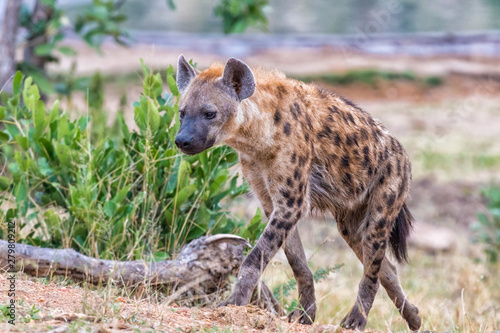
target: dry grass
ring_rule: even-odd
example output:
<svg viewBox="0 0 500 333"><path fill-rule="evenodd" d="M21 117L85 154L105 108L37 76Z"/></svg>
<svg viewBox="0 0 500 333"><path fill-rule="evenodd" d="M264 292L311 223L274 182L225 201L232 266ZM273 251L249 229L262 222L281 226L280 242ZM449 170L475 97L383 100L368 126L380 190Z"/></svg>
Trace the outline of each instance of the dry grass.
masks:
<svg viewBox="0 0 500 333"><path fill-rule="evenodd" d="M20 274L16 286L19 304L17 310L17 325L13 327L2 320L0 331L13 331L22 332L45 331L58 327L67 327L68 333L83 330L119 331L244 332L311 332L338 331L337 325L350 308L356 297L357 285L362 275L362 268L352 252L342 243L333 227L319 223L315 226L305 241L312 264L316 267L344 263L344 267L332 274L327 280L317 284L318 315L315 326L292 325L261 310L252 307L208 308L190 308L163 305L165 297L152 290L134 293L130 290L111 287L95 287L56 278L51 281L44 279L36 279ZM500 329L500 280L498 276L500 265L493 266L477 260L483 255L479 248L459 236L464 246L450 253L430 254L412 248L410 265L400 268L400 277L409 299L419 307L423 320L422 329L438 332L491 332ZM380 289L368 320L367 331L408 331L406 326L384 291ZM291 271L278 254L277 258L266 272L265 279L271 286L287 281L291 277ZM0 304L7 304L7 282L3 273L0 283ZM316 238L312 245L311 238Z"/></svg>

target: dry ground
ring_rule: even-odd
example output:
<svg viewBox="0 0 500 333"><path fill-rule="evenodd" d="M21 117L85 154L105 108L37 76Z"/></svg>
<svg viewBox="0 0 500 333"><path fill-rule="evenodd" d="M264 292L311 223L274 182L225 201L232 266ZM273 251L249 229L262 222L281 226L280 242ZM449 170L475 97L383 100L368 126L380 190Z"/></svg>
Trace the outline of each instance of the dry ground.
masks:
<svg viewBox="0 0 500 333"><path fill-rule="evenodd" d="M476 219L477 212L485 209L479 190L487 184L500 181L500 80L500 59L453 58L371 57L357 55L349 58L326 50L276 50L250 56L247 62L279 68L295 76L363 68L404 71L410 70L420 75L441 75L444 79L442 86L432 87L410 82L382 82L374 86L358 83L350 85L326 87L348 97L381 120L393 134L403 142L413 162L414 178L410 206L418 223L410 248L410 265L400 268L401 279L409 299L419 306L423 319L422 329L440 332L489 332L500 330L500 266L485 264L481 245L473 244L470 226ZM188 308L162 305L162 295L147 293L138 298L131 296L130 291L107 287L94 288L56 279L52 282L20 275L17 282L18 298L18 325L0 324L0 331L107 331L256 332L305 332L340 331L337 326L354 302L362 269L356 258L339 237L333 220L327 217L319 221L302 221L300 227L312 268L343 263L343 267L317 286L318 312L316 324L311 327L288 323L254 307L204 308ZM77 65L81 73L89 73L97 69L107 73L127 73L136 71L141 76L138 64L141 56L151 67L164 68L175 61L181 51L205 66L213 60L224 60L214 55L190 54L187 50L164 49L144 46L125 51L114 46L106 46L103 58L81 47ZM408 329L382 289L377 297L368 321L368 330L403 331ZM138 80L132 83L120 82L109 90L108 108L116 111L120 94L126 90L129 103L138 99L141 88ZM272 286L290 280L291 272L281 252L266 271L264 279ZM233 211L250 216L258 205L254 199L246 198L234 204ZM7 286L2 274L0 303L5 305ZM68 68L69 62L64 59L58 70Z"/></svg>

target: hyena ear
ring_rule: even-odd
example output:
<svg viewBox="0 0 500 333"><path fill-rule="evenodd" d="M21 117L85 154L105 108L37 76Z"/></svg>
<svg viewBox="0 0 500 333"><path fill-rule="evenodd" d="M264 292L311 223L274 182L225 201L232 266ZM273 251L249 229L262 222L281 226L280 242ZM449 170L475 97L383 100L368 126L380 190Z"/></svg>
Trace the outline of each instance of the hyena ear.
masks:
<svg viewBox="0 0 500 333"><path fill-rule="evenodd" d="M252 96L255 90L256 85L254 76L251 70L248 65L241 61L235 58L230 58L227 62L224 69L222 80L224 84L234 89L234 90L240 101L244 99L248 98Z"/></svg>
<svg viewBox="0 0 500 333"><path fill-rule="evenodd" d="M178 89L183 94L185 90L191 81L197 74L196 70L192 67L182 54L178 57L177 76L176 80Z"/></svg>

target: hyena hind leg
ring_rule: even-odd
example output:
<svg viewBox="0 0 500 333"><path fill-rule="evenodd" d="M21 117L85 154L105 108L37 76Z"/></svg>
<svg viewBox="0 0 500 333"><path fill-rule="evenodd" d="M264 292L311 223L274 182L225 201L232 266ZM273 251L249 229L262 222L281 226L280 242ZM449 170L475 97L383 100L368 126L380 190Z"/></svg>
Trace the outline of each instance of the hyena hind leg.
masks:
<svg viewBox="0 0 500 333"><path fill-rule="evenodd" d="M386 291L390 299L391 299L402 316L408 324L409 327L413 332L419 329L421 325L421 319L418 314L419 312L418 308L407 300L397 274L397 268L385 257L379 274L380 282Z"/></svg>
<svg viewBox="0 0 500 333"><path fill-rule="evenodd" d="M409 302L406 297L397 274L397 268L386 258L385 253L377 277L377 281L372 275L372 289L368 290L374 297L378 289L378 279L397 308L409 326L411 330L419 330L421 323L421 319L418 315L418 308ZM387 240L376 242L379 244L372 243L365 246L363 243L360 235L354 233L350 234L347 228L344 228L342 224L351 223L345 219L344 223L338 225L342 236L361 262L364 262L363 254L364 250L371 251L370 248L379 247L386 247ZM363 304L358 296L356 304L351 311L343 320L341 324L347 326L349 319L351 324L355 323L353 319L358 318L358 322L366 324L366 317L368 314L366 307L360 316L355 314L359 312L356 306ZM366 273L360 285L360 294L361 288L366 277ZM350 319L347 317L354 315ZM365 239L365 243L369 243Z"/></svg>
<svg viewBox="0 0 500 333"><path fill-rule="evenodd" d="M297 226L295 226L291 231L283 246L287 259L293 271L298 287L298 294L301 307L292 311L289 315L288 318L290 322L297 320L302 324L312 324L315 319L316 310L314 282L313 275L308 266L306 256L302 245Z"/></svg>

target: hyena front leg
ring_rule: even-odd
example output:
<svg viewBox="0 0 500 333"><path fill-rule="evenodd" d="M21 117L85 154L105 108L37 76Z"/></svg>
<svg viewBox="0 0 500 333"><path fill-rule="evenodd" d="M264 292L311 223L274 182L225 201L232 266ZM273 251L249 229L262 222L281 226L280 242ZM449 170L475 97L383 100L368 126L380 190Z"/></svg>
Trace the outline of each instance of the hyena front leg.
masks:
<svg viewBox="0 0 500 333"><path fill-rule="evenodd" d="M305 195L307 188L307 173L280 164L273 167L271 172L267 172L268 177L266 183L271 198L273 203L273 210L269 218L269 222L254 248L242 263L238 276L236 285L229 299L224 304L245 305L249 303L253 291L256 286L260 276L269 262L284 243L290 233L306 210L307 205ZM287 182L289 178L293 178L297 183L297 189L290 187L291 182ZM291 175L287 175L291 169Z"/></svg>
<svg viewBox="0 0 500 333"><path fill-rule="evenodd" d="M298 230L296 225L292 230L283 247L288 261L293 271L298 287L298 293L300 304L300 308L292 311L289 315L288 318L290 322L297 320L302 324L310 324L314 323L316 310L315 297L314 282L313 275L307 264L307 260L301 241Z"/></svg>
<svg viewBox="0 0 500 333"><path fill-rule="evenodd" d="M290 322L297 320L303 324L311 324L314 322L316 310L313 275L308 266L305 254L298 231L297 227L293 227L283 246L284 252L291 267L298 286L298 291L300 303L300 308L291 312L288 317ZM271 197L267 188L267 184L262 176L262 170L256 165L251 163L243 158L241 158L241 163L243 174L252 187L263 207L265 213L268 218L273 211L273 205ZM295 184L297 193L304 195L305 188L300 186L300 182L296 182L292 176L290 179L286 179L287 186L292 190Z"/></svg>

